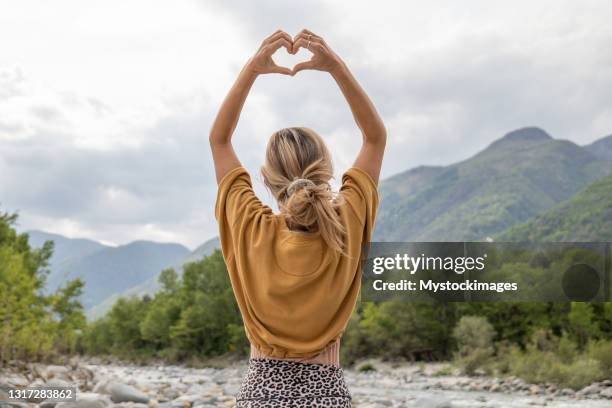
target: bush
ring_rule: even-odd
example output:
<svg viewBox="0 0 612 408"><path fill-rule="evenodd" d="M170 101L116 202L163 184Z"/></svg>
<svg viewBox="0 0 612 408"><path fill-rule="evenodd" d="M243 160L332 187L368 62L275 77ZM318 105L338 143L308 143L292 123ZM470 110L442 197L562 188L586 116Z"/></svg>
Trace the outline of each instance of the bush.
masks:
<svg viewBox="0 0 612 408"><path fill-rule="evenodd" d="M586 357L581 357L570 364L564 364L558 361L553 363L550 368L550 372L545 376L548 381L553 382L562 387L570 388L577 390L582 388L592 383L603 379L603 374L598 362L596 360Z"/></svg>
<svg viewBox="0 0 612 408"><path fill-rule="evenodd" d="M227 330L229 337L229 343L228 347L230 352L233 352L241 356L247 356L250 351L250 343L246 335L244 325L240 324L235 324L231 323L227 325Z"/></svg>
<svg viewBox="0 0 612 408"><path fill-rule="evenodd" d="M556 354L562 363L569 364L576 359L578 355L578 351L576 343L571 340L568 335L564 334L559 340L557 345Z"/></svg>
<svg viewBox="0 0 612 408"><path fill-rule="evenodd" d="M612 378L612 340L602 340L598 341L589 343L587 349L587 353L589 357L598 362L599 365L605 378Z"/></svg>
<svg viewBox="0 0 612 408"><path fill-rule="evenodd" d="M492 326L485 318L477 316L464 316L459 321L453 332L453 337L457 344L458 350L455 357L456 362L463 370L467 374L471 375L479 368L484 367L489 361L494 352L493 343L495 332Z"/></svg>
<svg viewBox="0 0 612 408"><path fill-rule="evenodd" d="M505 359L508 363L510 373L531 383L554 383L561 387L578 390L589 384L606 378L603 367L604 366L598 358L604 361L610 358L608 349L609 345L603 344L591 345L592 355L578 354L576 345L567 336L563 336L558 342L556 350L542 350L537 347L537 343L531 343L525 352L516 349Z"/></svg>
<svg viewBox="0 0 612 408"><path fill-rule="evenodd" d="M525 352L522 352L517 349L513 350L507 358L509 365L509 373L521 378L530 383L539 383L548 381L548 375L555 360L553 353L541 351L533 348Z"/></svg>

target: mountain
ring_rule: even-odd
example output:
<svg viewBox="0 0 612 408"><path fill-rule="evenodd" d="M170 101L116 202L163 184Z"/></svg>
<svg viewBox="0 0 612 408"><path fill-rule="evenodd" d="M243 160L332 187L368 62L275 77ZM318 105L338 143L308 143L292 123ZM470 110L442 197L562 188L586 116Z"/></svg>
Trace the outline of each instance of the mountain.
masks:
<svg viewBox="0 0 612 408"><path fill-rule="evenodd" d="M600 139L590 144L585 146L585 149L593 154L598 157L605 160L612 160L612 135L608 136Z"/></svg>
<svg viewBox="0 0 612 408"><path fill-rule="evenodd" d="M27 231L30 245L34 248L42 247L45 241L54 241L54 246L53 255L51 259L51 268L50 273L47 277L47 281L46 290L51 292L56 290L63 280L62 274L59 269L52 267L55 265L60 265L65 262L70 262L71 259L77 259L91 254L95 252L108 247L98 242L87 239L76 239L68 238L58 234L35 230Z"/></svg>
<svg viewBox="0 0 612 408"><path fill-rule="evenodd" d="M83 305L86 310L113 294L141 283L184 258L189 254L189 250L182 245L169 243L159 243L147 241L137 241L124 245L116 247L105 246L94 241L67 238L59 235L36 231L28 232L33 247L40 247L45 240L52 240L55 244L56 250L50 261L50 273L47 280L47 290L53 291L67 281L79 277L84 280L85 285L81 299Z"/></svg>
<svg viewBox="0 0 612 408"><path fill-rule="evenodd" d="M373 241L449 241L482 240L530 218L570 197L591 182L612 172L612 162L600 159L588 150L569 141L554 139L544 131L535 127L527 127L508 133L471 158L449 166L416 168L382 181L380 187L381 199Z"/></svg>
<svg viewBox="0 0 612 408"><path fill-rule="evenodd" d="M531 241L570 242L612 242L612 176L607 176L596 181L569 199L548 210L525 223L511 228L495 237L496 241L521 242Z"/></svg>
<svg viewBox="0 0 612 408"><path fill-rule="evenodd" d="M158 277L162 270L171 267L175 269L179 275L182 274L182 266L190 262L198 261L207 256L213 253L215 249L220 248L219 239L216 237L207 241L186 256L173 264L160 269L147 279L133 286L127 286L120 290L110 295L88 310L87 315L88 319L95 319L104 315L120 297L141 296L147 294L152 295L160 289L160 285L158 281Z"/></svg>

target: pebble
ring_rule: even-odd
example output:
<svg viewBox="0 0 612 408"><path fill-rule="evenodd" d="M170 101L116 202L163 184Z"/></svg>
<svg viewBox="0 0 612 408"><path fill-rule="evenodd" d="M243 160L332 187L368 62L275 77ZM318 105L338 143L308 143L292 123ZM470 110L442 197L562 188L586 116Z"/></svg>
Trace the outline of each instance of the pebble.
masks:
<svg viewBox="0 0 612 408"><path fill-rule="evenodd" d="M246 363L233 365L223 369L207 368L198 369L180 366L161 366L105 365L99 361L70 359L68 366L32 364L27 365L29 372L15 370L5 373L0 371L0 398L4 398L8 390L29 384L64 386L76 383L79 388L77 401L56 403L52 401L45 401L38 404L38 408L205 408L233 406L246 368ZM426 365L406 364L390 364L374 361L377 370L363 373L352 369L344 368L346 381L353 397L353 405L360 408L377 407L462 408L466 407L493 408L516 408L530 406L544 406L558 408L609 408L612 397L612 381L608 380L590 385L577 392L569 389L561 389L551 384L529 384L516 377L496 378L483 376L471 377L464 376L440 363L431 363ZM27 403L16 401L10 408L28 408ZM0 408L8 408L6 404L0 403ZM440 372L449 374L435 375Z"/></svg>
<svg viewBox="0 0 612 408"><path fill-rule="evenodd" d="M125 384L116 382L112 383L108 384L107 388L110 395L111 400L115 403L129 402L133 402L147 404L150 398L141 391L130 385Z"/></svg>

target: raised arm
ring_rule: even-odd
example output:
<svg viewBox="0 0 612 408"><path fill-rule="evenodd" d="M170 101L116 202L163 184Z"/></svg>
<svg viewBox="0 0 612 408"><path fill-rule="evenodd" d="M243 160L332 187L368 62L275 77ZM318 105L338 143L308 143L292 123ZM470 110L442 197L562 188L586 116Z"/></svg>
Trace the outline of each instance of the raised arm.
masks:
<svg viewBox="0 0 612 408"><path fill-rule="evenodd" d="M353 165L365 171L378 183L386 142L386 130L383 122L371 101L345 64L331 49L321 37L308 30L303 30L294 38L293 47L293 54L301 47L309 49L313 54L311 60L297 64L293 70L294 74L302 70L311 69L329 72L333 77L340 88L350 107L356 122L362 133L363 140L361 149Z"/></svg>
<svg viewBox="0 0 612 408"><path fill-rule="evenodd" d="M281 47L285 47L288 52L292 53L292 38L285 32L279 30L264 40L255 55L251 57L240 73L221 106L210 131L209 138L215 169L217 184L221 181L224 175L241 164L231 144L231 139L241 113L244 103L253 84L259 74L276 73L288 75L293 75L293 71L288 68L277 66L272 59L272 54Z"/></svg>

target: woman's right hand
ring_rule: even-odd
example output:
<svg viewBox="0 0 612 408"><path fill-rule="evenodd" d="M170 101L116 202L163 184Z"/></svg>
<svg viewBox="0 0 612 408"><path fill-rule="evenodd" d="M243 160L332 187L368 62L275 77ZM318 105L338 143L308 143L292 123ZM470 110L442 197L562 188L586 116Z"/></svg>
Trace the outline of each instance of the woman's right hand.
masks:
<svg viewBox="0 0 612 408"><path fill-rule="evenodd" d="M317 70L331 73L335 70L342 67L342 61L338 55L329 47L323 38L308 30L304 29L293 39L293 48L292 53L295 54L301 48L306 48L313 54L311 59L307 61L299 63L293 68L293 74L303 70Z"/></svg>
<svg viewBox="0 0 612 408"><path fill-rule="evenodd" d="M286 67L282 67L277 65L272 58L272 55L281 47L285 47L288 53L293 53L292 48L293 39L287 33L281 30L278 30L263 41L260 47L253 57L251 57L247 63L247 67L252 73L259 74L278 73L293 76L293 71Z"/></svg>

